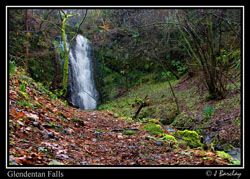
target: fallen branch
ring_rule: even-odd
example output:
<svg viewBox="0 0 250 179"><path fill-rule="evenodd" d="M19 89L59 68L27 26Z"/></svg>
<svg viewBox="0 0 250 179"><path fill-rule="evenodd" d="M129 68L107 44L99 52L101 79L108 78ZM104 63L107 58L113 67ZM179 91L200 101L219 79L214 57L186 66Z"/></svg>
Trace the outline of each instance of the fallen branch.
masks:
<svg viewBox="0 0 250 179"><path fill-rule="evenodd" d="M135 120L136 120L139 113L143 107L149 106L149 102L150 102L149 98L146 97L149 95L146 95L146 96L143 100L141 105L139 107L132 119Z"/></svg>

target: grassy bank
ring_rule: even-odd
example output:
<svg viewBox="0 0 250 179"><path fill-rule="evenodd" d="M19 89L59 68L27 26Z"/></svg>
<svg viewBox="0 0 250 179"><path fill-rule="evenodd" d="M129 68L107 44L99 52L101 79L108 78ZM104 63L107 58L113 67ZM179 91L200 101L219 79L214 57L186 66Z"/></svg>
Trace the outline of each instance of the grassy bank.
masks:
<svg viewBox="0 0 250 179"><path fill-rule="evenodd" d="M156 83L151 80L148 82L141 85L139 87L133 88L123 95L98 107L99 110L110 110L114 112L119 116L133 117L138 108L138 102L147 95L150 99L150 106L142 108L138 118L141 120L147 118L151 118L160 119L162 123L170 125L181 130L189 129L190 130L195 130L199 135L206 136L212 136L213 140L213 145L221 145L225 143L229 143L234 146L240 146L240 129L241 121L240 110L241 106L240 99L240 93L238 87L240 86L240 82L230 83L228 85L229 92L226 98L221 100L207 100L208 95L205 89L199 84L201 80L196 76L190 79L183 78L179 80L170 81L173 86L178 99L181 111L179 115L176 115L176 107L169 86L167 82Z"/></svg>

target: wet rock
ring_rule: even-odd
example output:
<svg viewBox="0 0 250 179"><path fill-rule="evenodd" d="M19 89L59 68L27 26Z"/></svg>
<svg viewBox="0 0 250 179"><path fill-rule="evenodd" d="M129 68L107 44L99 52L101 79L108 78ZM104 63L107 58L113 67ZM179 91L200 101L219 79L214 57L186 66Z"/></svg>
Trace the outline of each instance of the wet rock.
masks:
<svg viewBox="0 0 250 179"><path fill-rule="evenodd" d="M160 159L163 158L159 155L155 155L154 158L156 159Z"/></svg>
<svg viewBox="0 0 250 179"><path fill-rule="evenodd" d="M137 146L128 146L129 149L137 149L139 147Z"/></svg>
<svg viewBox="0 0 250 179"><path fill-rule="evenodd" d="M226 144L216 144L214 147L215 150L222 151L229 151L233 150L234 147L229 143L224 143Z"/></svg>
<svg viewBox="0 0 250 179"><path fill-rule="evenodd" d="M63 130L63 133L67 135L69 135L69 132L67 130Z"/></svg>
<svg viewBox="0 0 250 179"><path fill-rule="evenodd" d="M61 138L57 136L53 137L57 140L59 140Z"/></svg>
<svg viewBox="0 0 250 179"><path fill-rule="evenodd" d="M57 157L55 158L63 160L64 159L68 159L70 157L68 155L64 154L59 154L55 156Z"/></svg>
<svg viewBox="0 0 250 179"><path fill-rule="evenodd" d="M41 133L44 138L47 139L48 139L48 132L45 130L44 129Z"/></svg>
<svg viewBox="0 0 250 179"><path fill-rule="evenodd" d="M223 146L219 144L218 144L214 146L214 149L219 151L223 151Z"/></svg>
<svg viewBox="0 0 250 179"><path fill-rule="evenodd" d="M56 123L56 127L60 129L64 129L63 128L61 125L57 124Z"/></svg>
<svg viewBox="0 0 250 179"><path fill-rule="evenodd" d="M39 127L39 122L34 122L31 124L35 127Z"/></svg>
<svg viewBox="0 0 250 179"><path fill-rule="evenodd" d="M51 119L47 117L45 119L46 123L47 122L51 121Z"/></svg>
<svg viewBox="0 0 250 179"><path fill-rule="evenodd" d="M204 139L204 143L211 144L215 136L215 133L213 132L212 131L210 135L205 137Z"/></svg>
<svg viewBox="0 0 250 179"><path fill-rule="evenodd" d="M51 138L55 137L54 136L54 133L52 132L48 132L48 136Z"/></svg>
<svg viewBox="0 0 250 179"><path fill-rule="evenodd" d="M171 133L175 132L175 129L172 128L168 126L166 126L166 129L169 130L167 131Z"/></svg>
<svg viewBox="0 0 250 179"><path fill-rule="evenodd" d="M156 141L156 145L159 146L163 146L163 142L159 141Z"/></svg>
<svg viewBox="0 0 250 179"><path fill-rule="evenodd" d="M233 157L235 159L241 160L240 159L241 153L241 149L239 148L233 148L233 149L229 151L224 151Z"/></svg>

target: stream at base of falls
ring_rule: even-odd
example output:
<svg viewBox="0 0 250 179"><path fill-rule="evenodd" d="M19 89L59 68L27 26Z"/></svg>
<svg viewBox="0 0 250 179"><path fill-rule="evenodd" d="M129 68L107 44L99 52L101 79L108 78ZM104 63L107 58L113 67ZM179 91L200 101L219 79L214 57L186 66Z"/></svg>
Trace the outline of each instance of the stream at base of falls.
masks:
<svg viewBox="0 0 250 179"><path fill-rule="evenodd" d="M237 147L235 147L231 148L231 149L227 151L227 150L223 152L227 153L232 156L234 160L238 160L241 161L241 148ZM206 136L204 139L204 143L211 144L213 140L213 138L209 136ZM169 126L165 126L169 133L170 131L170 134L172 134L177 130Z"/></svg>

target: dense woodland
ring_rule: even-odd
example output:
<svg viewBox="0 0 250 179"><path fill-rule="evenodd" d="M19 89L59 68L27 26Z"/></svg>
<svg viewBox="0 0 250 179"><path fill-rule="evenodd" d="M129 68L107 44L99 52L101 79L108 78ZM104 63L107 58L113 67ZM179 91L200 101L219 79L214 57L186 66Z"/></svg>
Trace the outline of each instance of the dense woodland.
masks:
<svg viewBox="0 0 250 179"><path fill-rule="evenodd" d="M8 51L9 79L9 165L164 165L241 165L240 151L235 153L236 147L239 151L242 147L241 130L241 101L242 37L242 8L220 9L147 9L132 8L120 9L19 9L9 8L8 13ZM91 46L95 84L98 92L98 107L94 110L80 110L69 101L68 84L69 54L70 48L66 49L66 40L70 47L74 42L78 33L87 38Z"/></svg>

